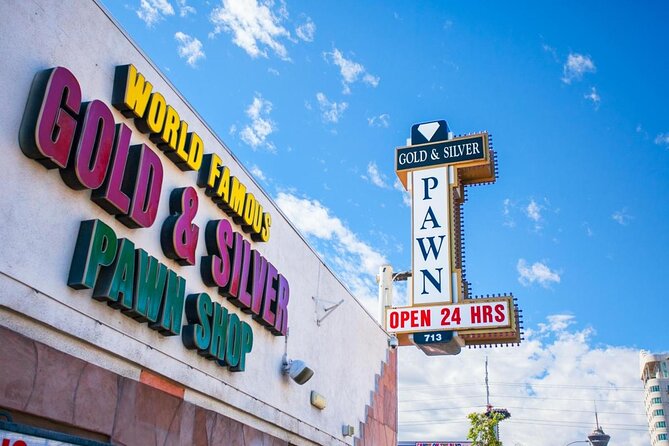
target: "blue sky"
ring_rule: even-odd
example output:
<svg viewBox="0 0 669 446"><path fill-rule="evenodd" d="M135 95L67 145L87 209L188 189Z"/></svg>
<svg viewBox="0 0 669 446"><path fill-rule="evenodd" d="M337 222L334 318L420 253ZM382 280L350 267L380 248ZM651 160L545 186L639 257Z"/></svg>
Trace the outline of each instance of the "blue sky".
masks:
<svg viewBox="0 0 669 446"><path fill-rule="evenodd" d="M592 400L605 413L600 419L618 444L649 445L641 399L637 350L667 351L666 309L669 197L669 72L667 27L669 8L664 2L585 2L343 1L331 2L283 1L107 0L103 5L180 91L360 299L372 307L376 293L374 275L380 263L387 262L402 271L410 265L410 209L397 185L393 162L394 147L404 146L412 123L445 118L455 134L489 130L499 159L499 179L495 185L471 188L464 210L467 276L475 294L514 292L524 312L528 341L518 349L490 350L493 391L500 395L498 405L519 406L546 403L561 413L534 411L532 415L564 421L544 427L552 438L571 442L592 429ZM400 438L464 438L462 415L481 404L483 355L478 349L436 360L401 350ZM503 429L505 444L529 445L537 437L521 407ZM580 402L552 400L567 390ZM420 392L460 399L436 402ZM444 380L455 369L471 371ZM426 422L443 419L453 420L438 426Z"/></svg>

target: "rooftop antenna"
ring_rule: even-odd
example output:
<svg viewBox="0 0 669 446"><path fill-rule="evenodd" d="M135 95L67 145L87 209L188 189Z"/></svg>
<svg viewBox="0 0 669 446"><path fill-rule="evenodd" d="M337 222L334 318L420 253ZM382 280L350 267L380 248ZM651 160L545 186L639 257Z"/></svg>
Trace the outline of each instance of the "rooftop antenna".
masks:
<svg viewBox="0 0 669 446"><path fill-rule="evenodd" d="M491 405L490 400L488 369L488 356L485 357L485 373L486 395L486 415L492 418L493 414L497 414L501 415L500 421L508 418L512 415L510 413L507 409L501 408L495 408ZM497 423L494 428L495 438L499 439L499 426Z"/></svg>

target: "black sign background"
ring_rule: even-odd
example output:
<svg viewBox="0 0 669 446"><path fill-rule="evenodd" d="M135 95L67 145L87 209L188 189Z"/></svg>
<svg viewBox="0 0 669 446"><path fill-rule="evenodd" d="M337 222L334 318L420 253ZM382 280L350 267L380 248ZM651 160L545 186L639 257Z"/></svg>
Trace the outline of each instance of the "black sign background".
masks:
<svg viewBox="0 0 669 446"><path fill-rule="evenodd" d="M396 158L395 163L397 171L408 170L429 166L449 164L466 161L485 158L487 150L485 143L484 133L474 136L455 139L420 145L403 147L396 150ZM468 155L467 144L478 143L478 153L471 149L471 145Z"/></svg>
<svg viewBox="0 0 669 446"><path fill-rule="evenodd" d="M413 333L413 342L417 344L426 344L445 343L450 342L453 338L453 331L433 331L431 332L423 332Z"/></svg>

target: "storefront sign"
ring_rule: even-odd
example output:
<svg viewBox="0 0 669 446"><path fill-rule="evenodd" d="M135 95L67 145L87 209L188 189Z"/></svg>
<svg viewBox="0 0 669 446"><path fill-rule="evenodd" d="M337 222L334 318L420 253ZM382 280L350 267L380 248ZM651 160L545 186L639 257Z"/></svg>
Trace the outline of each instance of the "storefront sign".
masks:
<svg viewBox="0 0 669 446"><path fill-rule="evenodd" d="M431 442L417 442L416 441L415 446L469 446L473 443L469 442L435 442L437 443Z"/></svg>
<svg viewBox="0 0 669 446"><path fill-rule="evenodd" d="M103 443L70 435L24 425L19 425L12 423L0 422L5 427L0 427L0 446L112 446L108 443Z"/></svg>
<svg viewBox="0 0 669 446"><path fill-rule="evenodd" d="M409 146L396 149L396 170L412 170L414 169L480 159L484 159L488 150L488 137L487 133L481 133L476 135L464 137L433 143Z"/></svg>
<svg viewBox="0 0 669 446"><path fill-rule="evenodd" d="M468 441L456 441L434 442L410 441L400 441L397 446L471 446L472 443Z"/></svg>
<svg viewBox="0 0 669 446"><path fill-rule="evenodd" d="M416 441L415 446L469 446L473 443L469 442L439 442L435 443L429 442L431 443L423 442L417 442Z"/></svg>
<svg viewBox="0 0 669 446"><path fill-rule="evenodd" d="M0 430L0 446L78 446L76 444L42 438Z"/></svg>
<svg viewBox="0 0 669 446"><path fill-rule="evenodd" d="M127 118L132 118L137 131L147 134L159 151L145 144L131 145L133 131L123 122L116 123L111 110L103 101L96 99L84 103L80 83L67 68L57 67L38 73L33 81L19 136L20 146L25 155L39 162L48 169L58 169L63 181L74 190L92 190L90 199L129 228L151 228L158 219L164 173L160 151L182 171L198 171L196 183L221 211L201 229L194 222L201 201L196 187L188 186L172 190L169 195L169 215L163 217L161 228L157 232L164 255L186 268L198 263L195 252L203 237L208 255L202 257L199 267L203 283L235 305L276 336L285 336L288 329L288 304L290 292L288 281L244 236L256 242L269 242L272 217L216 153L207 153L202 139L154 87L132 64L116 67L111 104ZM252 327L205 292L187 294L188 286L184 278L128 239L118 237L110 226L97 219L82 221L67 282L72 289L92 289L92 298L102 302L165 336L181 335L184 346L233 371L243 371L253 344ZM186 322L181 321L185 310Z"/></svg>

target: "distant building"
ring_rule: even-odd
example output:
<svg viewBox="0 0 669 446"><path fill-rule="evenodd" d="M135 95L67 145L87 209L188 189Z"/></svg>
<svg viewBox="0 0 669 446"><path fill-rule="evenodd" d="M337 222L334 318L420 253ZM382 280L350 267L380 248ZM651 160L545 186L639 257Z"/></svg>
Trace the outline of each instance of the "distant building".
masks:
<svg viewBox="0 0 669 446"><path fill-rule="evenodd" d="M640 356L640 365L641 379L644 383L645 391L645 400L644 400L652 446L669 446L669 434L667 428L669 409L669 353L656 354L652 354L646 351L641 351Z"/></svg>
<svg viewBox="0 0 669 446"><path fill-rule="evenodd" d="M596 446L607 446L609 442L611 437L604 432L602 428L598 425L594 431L589 435L587 437L591 445Z"/></svg>

